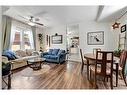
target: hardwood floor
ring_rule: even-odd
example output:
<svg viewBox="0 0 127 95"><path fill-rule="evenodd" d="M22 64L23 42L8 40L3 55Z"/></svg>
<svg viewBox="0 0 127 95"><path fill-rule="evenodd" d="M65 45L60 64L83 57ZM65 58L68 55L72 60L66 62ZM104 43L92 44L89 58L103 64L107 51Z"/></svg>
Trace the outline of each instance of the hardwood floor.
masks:
<svg viewBox="0 0 127 95"><path fill-rule="evenodd" d="M71 61L69 61L65 63L60 65L59 64L47 63L43 65L41 70L35 71L28 67L20 68L22 69L15 70L12 76L12 89L94 89L94 88L91 81L90 83L87 79L86 74L86 69L85 67L82 75L80 71L81 65L82 64L77 62ZM98 89L110 89L110 82L106 83L104 83L101 81L97 83L98 85ZM114 87L114 89L127 89L127 88L122 80L118 79L120 80L119 83L118 87ZM115 80L114 83L115 85Z"/></svg>
<svg viewBox="0 0 127 95"><path fill-rule="evenodd" d="M22 72L24 69L24 73L28 73L30 69L31 71L32 69L28 67L27 67L20 70L15 71L12 77L12 89L91 89L92 87L92 86L87 79L85 74L81 76L80 69L81 64L76 62L72 62L70 61L68 62L67 62L63 64L59 65L60 64L55 64L49 63L45 65L51 66L50 67L50 69L45 72L42 72L42 74L34 76L22 76ZM43 67L42 70L44 69Z"/></svg>

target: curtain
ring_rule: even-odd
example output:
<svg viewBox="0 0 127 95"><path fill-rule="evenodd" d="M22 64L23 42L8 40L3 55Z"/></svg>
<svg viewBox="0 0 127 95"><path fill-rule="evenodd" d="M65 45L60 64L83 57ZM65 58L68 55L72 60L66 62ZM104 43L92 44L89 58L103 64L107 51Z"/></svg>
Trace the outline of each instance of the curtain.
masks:
<svg viewBox="0 0 127 95"><path fill-rule="evenodd" d="M16 28L13 24L13 20L12 22L12 26L11 29L12 27L11 32L10 45L10 47L11 49L15 38Z"/></svg>
<svg viewBox="0 0 127 95"><path fill-rule="evenodd" d="M4 16L2 18L2 50L5 50L10 49L10 41L11 29L11 25L12 19L10 17Z"/></svg>
<svg viewBox="0 0 127 95"><path fill-rule="evenodd" d="M28 34L30 43L31 49L34 49L34 44L33 37L33 33L30 31L28 31Z"/></svg>
<svg viewBox="0 0 127 95"><path fill-rule="evenodd" d="M34 26L30 27L32 28L33 37L34 45L35 51L36 49L36 27Z"/></svg>

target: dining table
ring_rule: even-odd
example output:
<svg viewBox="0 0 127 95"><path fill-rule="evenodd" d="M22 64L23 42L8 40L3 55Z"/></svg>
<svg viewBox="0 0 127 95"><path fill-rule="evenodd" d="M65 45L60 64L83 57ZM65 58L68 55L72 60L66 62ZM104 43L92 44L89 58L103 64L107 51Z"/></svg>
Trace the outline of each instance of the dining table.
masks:
<svg viewBox="0 0 127 95"><path fill-rule="evenodd" d="M96 54L92 53L88 53L84 54L84 56L85 60L86 58L87 66L87 78L89 81L89 68L90 64L89 63L90 61L94 63L95 63L96 59ZM116 67L116 71L118 74L118 68L119 70L118 66L119 68L119 60L121 59L117 58L119 57L113 56L113 63ZM116 76L116 85L117 87L118 80L118 76ZM110 62L110 55L107 56L107 62L109 60ZM102 56L100 56L102 55L98 56L101 61Z"/></svg>

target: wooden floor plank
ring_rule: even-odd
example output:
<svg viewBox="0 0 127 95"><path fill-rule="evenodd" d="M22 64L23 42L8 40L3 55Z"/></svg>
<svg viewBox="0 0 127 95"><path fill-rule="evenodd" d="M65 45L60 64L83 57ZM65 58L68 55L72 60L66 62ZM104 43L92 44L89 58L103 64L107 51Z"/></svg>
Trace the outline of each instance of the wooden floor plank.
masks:
<svg viewBox="0 0 127 95"><path fill-rule="evenodd" d="M36 72L35 70L34 72L31 68L27 67L21 69L15 70L12 76L12 89L92 89L94 88L91 82L88 81L86 75L86 69L85 67L82 75L81 72L81 63L79 62L68 61L61 65L57 64L49 63L43 65L48 65L46 66L50 67L47 71L43 72L44 71L46 67L42 67L42 69L40 71L36 71L40 73L37 74L39 75L33 75L23 76L22 73L27 74L28 72L32 72L36 74ZM110 85L108 84L98 83L99 87L99 89L110 89Z"/></svg>

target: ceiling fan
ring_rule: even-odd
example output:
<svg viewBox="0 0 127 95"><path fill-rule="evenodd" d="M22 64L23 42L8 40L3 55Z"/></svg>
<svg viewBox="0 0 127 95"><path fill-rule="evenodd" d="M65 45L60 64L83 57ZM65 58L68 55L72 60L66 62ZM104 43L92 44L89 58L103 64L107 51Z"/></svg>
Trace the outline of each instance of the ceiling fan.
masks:
<svg viewBox="0 0 127 95"><path fill-rule="evenodd" d="M39 21L39 18L35 18L32 16L31 16L28 18L18 15L21 17L27 20L28 20L28 24L32 26L35 26L36 24L42 26L44 26L44 24L36 22Z"/></svg>

